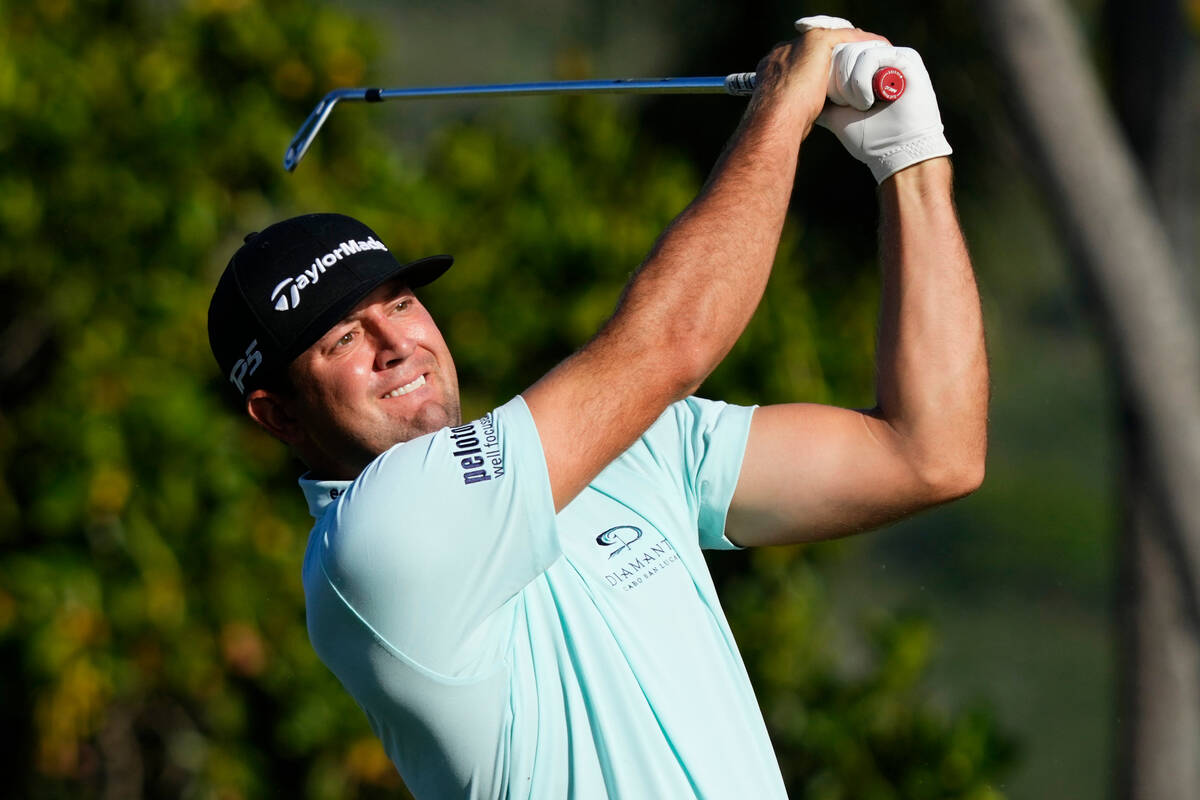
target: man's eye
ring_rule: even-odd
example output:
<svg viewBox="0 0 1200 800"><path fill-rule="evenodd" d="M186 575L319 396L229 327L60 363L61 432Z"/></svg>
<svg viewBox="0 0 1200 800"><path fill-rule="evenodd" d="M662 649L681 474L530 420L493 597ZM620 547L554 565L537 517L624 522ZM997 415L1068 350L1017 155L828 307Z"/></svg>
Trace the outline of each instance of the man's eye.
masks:
<svg viewBox="0 0 1200 800"><path fill-rule="evenodd" d="M411 300L406 298L397 301L395 305L394 310L398 311L402 311L407 309L411 304Z"/></svg>
<svg viewBox="0 0 1200 800"><path fill-rule="evenodd" d="M338 339L335 346L345 346L350 344L353 340L354 336L354 332L348 332Z"/></svg>

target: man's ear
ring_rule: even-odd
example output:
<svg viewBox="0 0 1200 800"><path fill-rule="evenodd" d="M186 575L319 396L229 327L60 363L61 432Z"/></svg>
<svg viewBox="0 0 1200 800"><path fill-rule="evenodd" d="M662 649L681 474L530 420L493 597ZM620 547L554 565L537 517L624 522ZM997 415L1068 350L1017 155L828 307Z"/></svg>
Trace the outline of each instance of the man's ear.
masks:
<svg viewBox="0 0 1200 800"><path fill-rule="evenodd" d="M292 413L288 400L281 394L263 389L255 389L246 397L246 409L250 417L273 436L286 444L294 446L305 440L305 432L300 423Z"/></svg>

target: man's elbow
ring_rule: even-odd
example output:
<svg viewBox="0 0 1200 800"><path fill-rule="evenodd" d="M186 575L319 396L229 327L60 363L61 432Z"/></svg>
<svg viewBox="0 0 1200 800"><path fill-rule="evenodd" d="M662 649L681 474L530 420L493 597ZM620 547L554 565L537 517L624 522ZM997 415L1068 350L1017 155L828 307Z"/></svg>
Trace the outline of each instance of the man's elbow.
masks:
<svg viewBox="0 0 1200 800"><path fill-rule="evenodd" d="M985 452L965 453L956 458L928 466L922 470L920 476L922 484L928 493L931 504L944 503L964 497L978 490L984 481L986 469Z"/></svg>
<svg viewBox="0 0 1200 800"><path fill-rule="evenodd" d="M694 392L710 374L723 354L718 345L709 340L704 332L691 327L682 327L662 336L658 343L661 355L653 369L658 377L672 387L677 397L684 397Z"/></svg>

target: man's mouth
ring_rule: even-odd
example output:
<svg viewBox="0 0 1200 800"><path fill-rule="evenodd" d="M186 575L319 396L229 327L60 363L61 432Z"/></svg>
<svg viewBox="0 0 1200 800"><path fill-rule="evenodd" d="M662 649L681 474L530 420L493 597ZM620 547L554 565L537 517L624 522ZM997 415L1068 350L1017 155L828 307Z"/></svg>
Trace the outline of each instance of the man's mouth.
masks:
<svg viewBox="0 0 1200 800"><path fill-rule="evenodd" d="M425 385L426 381L424 373L414 380L407 384L397 388L383 395L384 398L396 398L411 392Z"/></svg>

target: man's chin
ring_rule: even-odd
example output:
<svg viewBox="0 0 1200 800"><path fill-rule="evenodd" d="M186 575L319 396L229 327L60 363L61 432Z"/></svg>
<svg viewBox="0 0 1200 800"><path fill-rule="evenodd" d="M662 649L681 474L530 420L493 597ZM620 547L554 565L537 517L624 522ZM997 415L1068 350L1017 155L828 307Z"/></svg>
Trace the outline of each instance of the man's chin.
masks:
<svg viewBox="0 0 1200 800"><path fill-rule="evenodd" d="M396 420L389 426L376 428L371 435L358 440L362 447L357 454L357 459L350 459L345 463L357 463L357 468L348 471L347 479L351 479L372 461L394 446L446 428L460 424L461 415L456 404L439 405L433 402L418 410L415 416L402 422ZM325 472L331 475L335 474L326 468Z"/></svg>
<svg viewBox="0 0 1200 800"><path fill-rule="evenodd" d="M457 405L430 403L419 409L417 414L410 422L404 438L398 441L404 441L435 432L447 427L451 427L461 424L461 415Z"/></svg>

